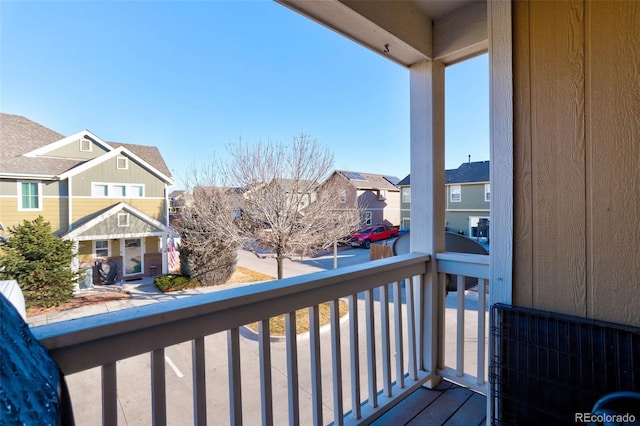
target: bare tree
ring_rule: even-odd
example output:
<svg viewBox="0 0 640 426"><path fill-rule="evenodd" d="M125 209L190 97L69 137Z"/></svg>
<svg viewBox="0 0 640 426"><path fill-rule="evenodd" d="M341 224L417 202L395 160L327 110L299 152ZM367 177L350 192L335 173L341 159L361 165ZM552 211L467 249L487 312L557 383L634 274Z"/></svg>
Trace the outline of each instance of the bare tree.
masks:
<svg viewBox="0 0 640 426"><path fill-rule="evenodd" d="M181 238L180 247L181 271L184 275L189 275L197 280L203 285L215 285L225 283L235 270L237 259L237 249L241 243L239 230L235 223L235 211L232 197L228 189L218 186L219 181L218 177L219 165L214 159L206 167L199 169L193 167L187 179L187 185L193 194L193 202L182 208L176 225Z"/></svg>
<svg viewBox="0 0 640 426"><path fill-rule="evenodd" d="M275 255L279 280L283 276L283 262L285 258L312 254L329 247L358 228L361 223L362 209L355 205L347 208L342 199L346 189L341 181L327 181L320 185L330 174L333 164L333 155L315 139L303 133L294 137L291 143L260 142L254 145L247 145L241 141L229 147L231 158L225 169L224 175L228 178L228 186L242 188L242 212L240 220L236 221L241 239L258 241L259 247L272 251Z"/></svg>

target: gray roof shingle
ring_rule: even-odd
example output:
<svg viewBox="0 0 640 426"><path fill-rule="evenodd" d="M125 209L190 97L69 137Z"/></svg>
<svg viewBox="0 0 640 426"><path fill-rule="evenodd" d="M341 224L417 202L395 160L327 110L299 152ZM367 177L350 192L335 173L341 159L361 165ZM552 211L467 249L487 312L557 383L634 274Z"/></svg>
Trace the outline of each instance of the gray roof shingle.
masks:
<svg viewBox="0 0 640 426"><path fill-rule="evenodd" d="M24 157L25 154L65 138L65 136L22 116L4 113L0 113L0 172L5 173L33 175L48 175L53 176L61 174L83 164L87 160L68 159L44 157ZM172 176L157 147L107 142L114 148L122 146L141 158L167 177Z"/></svg>
<svg viewBox="0 0 640 426"><path fill-rule="evenodd" d="M445 170L445 184L471 183L480 182L489 182L490 178L490 161L486 161L463 163L456 169L451 169ZM410 175L407 175L403 180L398 183L398 186L410 186Z"/></svg>
<svg viewBox="0 0 640 426"><path fill-rule="evenodd" d="M480 161L478 162L470 162L462 164L456 169L445 170L445 184L463 183L486 182L490 181L490 161Z"/></svg>

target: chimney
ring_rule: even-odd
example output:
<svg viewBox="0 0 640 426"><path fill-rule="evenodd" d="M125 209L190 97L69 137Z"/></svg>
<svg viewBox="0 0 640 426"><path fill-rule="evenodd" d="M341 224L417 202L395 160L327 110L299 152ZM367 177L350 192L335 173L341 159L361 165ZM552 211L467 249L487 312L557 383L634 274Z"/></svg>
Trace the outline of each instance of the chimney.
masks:
<svg viewBox="0 0 640 426"><path fill-rule="evenodd" d="M468 155L468 162L470 166L471 160L471 155Z"/></svg>

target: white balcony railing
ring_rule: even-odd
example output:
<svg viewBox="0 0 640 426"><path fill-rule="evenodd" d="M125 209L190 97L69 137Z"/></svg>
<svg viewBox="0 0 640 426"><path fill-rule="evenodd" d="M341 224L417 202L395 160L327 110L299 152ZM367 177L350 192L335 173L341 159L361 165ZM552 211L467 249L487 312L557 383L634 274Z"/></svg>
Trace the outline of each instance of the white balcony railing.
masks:
<svg viewBox="0 0 640 426"><path fill-rule="evenodd" d="M150 353L151 397L150 419L155 424L165 424L172 414L167 409L165 366L165 347L191 341L193 407L194 423L204 424L208 418L210 422L223 423L226 414L230 424L255 423L249 416L257 415L257 423L281 423L283 411L288 414L286 422L294 424L311 419L315 424L324 424L325 412L338 424L374 419L380 412L424 383L431 376L422 367L421 321L416 321L413 286L402 287L402 280L414 278L423 285L429 255L411 254L368 264L221 291L34 328L34 333L49 349L66 376L96 367L101 367L102 387L102 424L116 424L118 419L118 361L144 353ZM256 413L243 411L243 399L257 391L242 388L245 363L241 362L240 342L242 325L257 321L261 324L258 338L260 411ZM272 352L268 318L286 313L287 322L286 343L272 343L285 346L287 394L274 396L272 373ZM222 332L227 333L228 373L225 378L207 376L205 351L219 348L206 348L205 337ZM295 310L309 307L309 360L301 359L295 332ZM228 382L229 408L224 412L208 413L207 393L212 382ZM299 377L302 370L310 374L311 414L300 412L301 403ZM331 334L320 333L318 304L331 303ZM341 326L337 313L338 301L345 297L349 302L348 331ZM330 370L332 402L329 409L323 397L325 370ZM330 347L330 360L326 361L320 346ZM366 386L361 387L360 371L367 370ZM342 356L350 353L349 362L343 363ZM346 371L350 372L350 380L342 380ZM396 364L390 363L393 353ZM284 399L287 408L280 408Z"/></svg>
<svg viewBox="0 0 640 426"><path fill-rule="evenodd" d="M367 424L435 376L423 366L436 364L425 358L425 340L434 338L440 349L439 374L484 390L484 338L478 338L477 377L466 374L464 366L464 299L458 307L458 321L463 327L458 333L457 366L449 369L444 361L444 290L439 311L439 336L432 336L424 315L425 277L430 264L428 255L412 253L361 265L253 285L245 286L34 328L33 332L49 350L69 380L99 367L101 380L100 391L94 398L101 400L102 424L114 425L122 418L123 405L141 410L135 415L155 424L191 423L187 413L192 412L192 424L325 424ZM484 261L467 257L466 261L451 254L437 255L440 272L463 274L485 278L489 273ZM190 371L191 380L178 386L187 396L176 397L172 377L169 381L164 371L166 363L175 368L166 356L177 347L191 359L182 366ZM141 397L135 404L123 404L128 389L118 383L127 373L117 372L128 369L137 378L141 366L149 369L150 385L136 379L137 394L148 394L146 408ZM309 326L308 340L295 334L296 310L308 308ZM272 339L269 328L269 318L285 313L286 329L284 338ZM318 304L330 303L330 332L321 332ZM246 338L244 324L259 322L259 333L253 340ZM346 321L339 320L338 308L340 299L347 301L349 310ZM130 361L148 353L149 358L132 369ZM220 364L219 357L226 357L226 364L212 373L211 362ZM478 334L484 336L484 315L478 315ZM77 399L72 382L70 387L74 410L78 415ZM185 414L184 399L194 408ZM246 380L255 374L253 381Z"/></svg>
<svg viewBox="0 0 640 426"><path fill-rule="evenodd" d="M438 375L471 388L486 395L488 390L487 383L487 364L486 360L487 346L487 327L488 321L487 304L489 269L489 256L473 254L445 252L436 254L441 289L445 286L446 274L456 274L457 278L455 283L456 291L456 309L447 309L445 300L446 292L440 292L441 300L439 312L439 340L438 344L439 352ZM466 309L465 284L466 277L477 278L477 306L473 309ZM452 342L447 342L447 336L452 336ZM465 357L465 353L470 355L474 358Z"/></svg>

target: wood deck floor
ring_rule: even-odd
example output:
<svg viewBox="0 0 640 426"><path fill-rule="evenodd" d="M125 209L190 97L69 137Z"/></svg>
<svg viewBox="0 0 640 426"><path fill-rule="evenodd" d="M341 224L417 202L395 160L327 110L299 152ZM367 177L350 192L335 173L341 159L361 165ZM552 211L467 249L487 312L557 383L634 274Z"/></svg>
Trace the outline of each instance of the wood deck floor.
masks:
<svg viewBox="0 0 640 426"><path fill-rule="evenodd" d="M408 425L416 426L421 425L445 425L449 426L458 425L464 426L471 425L484 425L486 421L487 402L486 397L480 394L458 386L445 380L433 390L420 388L390 410L372 424L378 426L391 425L395 426Z"/></svg>

